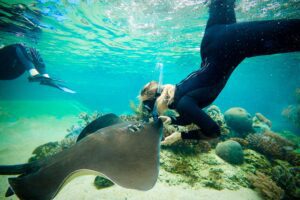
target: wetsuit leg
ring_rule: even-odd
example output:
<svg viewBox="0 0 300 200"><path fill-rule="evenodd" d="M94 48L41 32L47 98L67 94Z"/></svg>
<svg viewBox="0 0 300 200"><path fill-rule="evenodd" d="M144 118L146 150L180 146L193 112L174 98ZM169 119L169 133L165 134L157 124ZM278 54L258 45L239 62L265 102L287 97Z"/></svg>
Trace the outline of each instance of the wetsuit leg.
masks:
<svg viewBox="0 0 300 200"><path fill-rule="evenodd" d="M203 135L209 138L214 138L220 136L220 129L217 123L212 120L199 106L196 100L190 96L186 95L186 96L182 97L178 103L176 110L180 113L185 113L188 118L197 125L199 126ZM200 139L202 138L193 131L190 133L182 134L183 139Z"/></svg>
<svg viewBox="0 0 300 200"><path fill-rule="evenodd" d="M236 51L237 54L243 54L244 57L249 57L279 53L285 53L289 52L300 51L300 19L292 19L290 20L280 20L262 21L252 22L238 23L231 25L227 26L227 31L231 33L227 39L227 42L232 45L232 50Z"/></svg>
<svg viewBox="0 0 300 200"><path fill-rule="evenodd" d="M218 47L216 48L218 49L220 45L222 46L224 44L217 44L215 39L222 38L223 38L223 34L219 34L221 33L219 32L224 31L225 24L227 26L235 25L236 23L236 19L234 7L235 5L235 0L211 0L211 3L209 7L209 19L208 19L206 27L204 36L200 45L201 47L201 57L203 62L202 62L201 66L203 66L207 63L213 62L210 60L206 60L213 55L213 57L218 56L214 53L218 52L222 52L218 50L215 52L214 48ZM212 54L211 50L213 50L214 51Z"/></svg>
<svg viewBox="0 0 300 200"><path fill-rule="evenodd" d="M24 53L24 50L20 49L25 47L22 47L24 46L18 45L16 49L16 52L19 60L23 65L26 70L34 69L35 67L33 63L30 59L28 59Z"/></svg>
<svg viewBox="0 0 300 200"><path fill-rule="evenodd" d="M46 71L46 67L44 62L39 52L34 48L30 48L30 52L32 59L32 61L35 67L40 74L44 74L48 73Z"/></svg>
<svg viewBox="0 0 300 200"><path fill-rule="evenodd" d="M235 0L212 0L212 1L209 7L209 18L206 27L206 29L214 25L218 25L231 24L236 22L236 20L234 8Z"/></svg>
<svg viewBox="0 0 300 200"><path fill-rule="evenodd" d="M11 80L16 78L22 75L25 71L26 70L23 65L18 58L17 52L16 51L17 45L9 45L0 49L0 80Z"/></svg>

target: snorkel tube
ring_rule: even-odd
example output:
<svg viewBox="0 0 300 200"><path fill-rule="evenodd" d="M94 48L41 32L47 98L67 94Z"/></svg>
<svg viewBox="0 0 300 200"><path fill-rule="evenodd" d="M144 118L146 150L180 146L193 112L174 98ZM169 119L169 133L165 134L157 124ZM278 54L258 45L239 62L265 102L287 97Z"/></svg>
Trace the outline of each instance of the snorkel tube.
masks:
<svg viewBox="0 0 300 200"><path fill-rule="evenodd" d="M158 88L157 93L160 94L161 94L162 90L163 76L163 65L164 67L163 63L158 62L156 65L156 69L160 70L159 71L159 75Z"/></svg>
<svg viewBox="0 0 300 200"><path fill-rule="evenodd" d="M158 87L156 93L156 97L152 112L152 114L151 112L154 121L158 121L159 113L158 115L157 104L156 98L160 96L162 91L163 69L163 63L159 62L156 65L156 67L159 71L159 76Z"/></svg>
<svg viewBox="0 0 300 200"><path fill-rule="evenodd" d="M159 116L157 108L157 101L156 103L157 98L161 95L163 88L162 84L163 74L163 64L159 62L157 63L156 64L156 69L159 70L159 80L158 82L154 81L152 81L145 85L143 91L142 89L141 94L142 96L146 94L146 96L147 96L147 92L145 91L150 91L151 89L151 96L150 96L146 97L146 99L142 101L142 106L145 112L146 110L147 114L147 115L144 116L143 121L148 122L151 114L151 117L152 115L154 121L157 121ZM152 87L151 84L155 84L155 87Z"/></svg>

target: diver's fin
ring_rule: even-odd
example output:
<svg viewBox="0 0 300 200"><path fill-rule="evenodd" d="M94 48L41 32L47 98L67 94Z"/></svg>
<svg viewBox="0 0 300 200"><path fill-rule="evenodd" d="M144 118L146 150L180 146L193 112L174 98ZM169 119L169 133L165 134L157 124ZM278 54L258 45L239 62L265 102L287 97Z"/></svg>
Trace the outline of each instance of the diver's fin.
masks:
<svg viewBox="0 0 300 200"><path fill-rule="evenodd" d="M75 94L77 92L73 90L70 90L72 89L65 87L67 86L57 85L57 88L67 93Z"/></svg>
<svg viewBox="0 0 300 200"><path fill-rule="evenodd" d="M15 194L13 190L12 191L11 187L8 187L8 188L5 194L5 197L9 197Z"/></svg>
<svg viewBox="0 0 300 200"><path fill-rule="evenodd" d="M41 80L40 83L41 85L45 85L56 88L67 93L70 93L74 94L77 92L73 90L72 90L69 88L63 85L56 83L57 82L52 79L48 78L48 79Z"/></svg>
<svg viewBox="0 0 300 200"><path fill-rule="evenodd" d="M11 175L24 174L28 174L37 171L40 167L37 162L33 162L29 163L16 165L0 165L0 175Z"/></svg>
<svg viewBox="0 0 300 200"><path fill-rule="evenodd" d="M80 141L81 139L90 134L98 130L115 124L122 123L123 121L116 115L112 113L110 113L102 116L96 119L86 126L79 135L76 142Z"/></svg>

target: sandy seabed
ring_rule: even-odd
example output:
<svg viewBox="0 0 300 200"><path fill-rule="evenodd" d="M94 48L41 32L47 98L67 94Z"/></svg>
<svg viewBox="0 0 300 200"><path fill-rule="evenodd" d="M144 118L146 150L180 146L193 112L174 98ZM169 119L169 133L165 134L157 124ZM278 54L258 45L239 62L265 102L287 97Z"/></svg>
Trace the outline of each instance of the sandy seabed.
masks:
<svg viewBox="0 0 300 200"><path fill-rule="evenodd" d="M23 100L21 101L0 101L0 165L8 165L26 163L31 156L33 150L38 146L50 142L58 141L64 138L67 133L67 129L78 122L78 113L85 111L85 112L89 112L85 107L80 105L76 102L68 101L37 101ZM8 186L7 180L8 176L0 176L0 200L5 199L18 199L15 197L5 198L4 195Z"/></svg>
<svg viewBox="0 0 300 200"><path fill-rule="evenodd" d="M116 185L109 188L97 190L94 186L93 183L95 176L83 176L75 179L63 188L57 196L56 196L55 200L92 200L96 199L103 200L263 200L255 191L245 188L235 191L229 190L225 190L217 191L219 190L209 189L205 188L196 190L188 189L184 186L169 186L162 183L157 183L154 188L148 191L141 191L126 189Z"/></svg>

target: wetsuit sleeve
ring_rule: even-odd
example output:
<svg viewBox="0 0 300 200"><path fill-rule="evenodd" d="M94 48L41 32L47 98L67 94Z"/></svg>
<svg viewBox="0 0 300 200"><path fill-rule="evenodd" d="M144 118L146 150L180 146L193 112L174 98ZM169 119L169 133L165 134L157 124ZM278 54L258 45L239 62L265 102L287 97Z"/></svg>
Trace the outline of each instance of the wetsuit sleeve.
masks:
<svg viewBox="0 0 300 200"><path fill-rule="evenodd" d="M229 24L236 23L236 18L234 8L235 0L212 0L210 5L209 8L209 17L206 28L210 28L209 27L214 25Z"/></svg>
<svg viewBox="0 0 300 200"><path fill-rule="evenodd" d="M180 119L185 122L189 121L194 123L201 129L201 133L206 137L210 138L214 138L220 136L220 129L217 123L212 119L200 108L199 107L196 100L191 97L186 95L180 99L176 107L176 109L182 117L187 118L185 119ZM200 139L200 135L196 136L195 135L195 131L192 131L185 134L182 134L182 138L184 139L188 137L188 134L192 134L191 138L194 134L193 139Z"/></svg>

